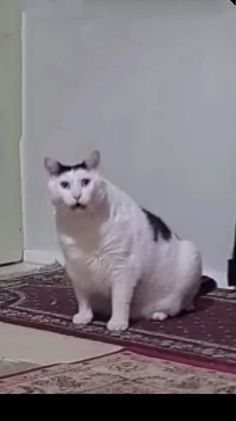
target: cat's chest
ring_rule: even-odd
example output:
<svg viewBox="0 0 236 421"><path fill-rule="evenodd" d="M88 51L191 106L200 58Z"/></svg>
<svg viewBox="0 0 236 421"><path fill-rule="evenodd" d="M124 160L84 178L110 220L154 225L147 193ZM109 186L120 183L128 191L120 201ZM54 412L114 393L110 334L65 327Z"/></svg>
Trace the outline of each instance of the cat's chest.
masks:
<svg viewBox="0 0 236 421"><path fill-rule="evenodd" d="M87 267L90 273L103 277L107 275L115 264L118 256L120 247L118 243L113 239L108 237L98 238L92 235L88 235L81 240L79 237L75 238L67 235L60 235L60 242L65 256L67 260L76 265L83 267Z"/></svg>
<svg viewBox="0 0 236 421"><path fill-rule="evenodd" d="M116 268L122 264L122 259L127 260L130 250L130 246L127 235L123 235L125 231L120 229L120 224L114 218L110 218L102 222L97 222L98 217L93 220L84 220L84 223L74 223L67 221L62 225L58 224L58 231L60 243L66 260L71 263L74 267L85 268L92 277L101 280L107 278L111 278L112 271L116 271Z"/></svg>

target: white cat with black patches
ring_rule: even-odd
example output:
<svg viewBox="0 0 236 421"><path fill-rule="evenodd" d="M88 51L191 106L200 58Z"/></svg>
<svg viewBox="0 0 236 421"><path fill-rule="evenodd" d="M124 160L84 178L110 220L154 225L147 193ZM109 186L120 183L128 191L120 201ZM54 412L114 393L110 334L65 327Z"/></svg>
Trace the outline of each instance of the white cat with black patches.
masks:
<svg viewBox="0 0 236 421"><path fill-rule="evenodd" d="M144 318L162 321L168 317L176 316L183 310L189 310L193 308L194 299L201 285L201 258L199 252L191 242L179 239L166 225L162 220L151 213L140 208L134 200L107 180L99 173L100 156L99 152L93 152L88 159L74 166L67 166L49 158L45 158L45 166L49 175L48 186L52 202L55 208L56 225L60 244L65 258L67 271L72 282L78 300L79 312L72 318L75 324L86 324L91 323L95 310L111 316L107 326L109 330L127 330L131 318Z"/></svg>

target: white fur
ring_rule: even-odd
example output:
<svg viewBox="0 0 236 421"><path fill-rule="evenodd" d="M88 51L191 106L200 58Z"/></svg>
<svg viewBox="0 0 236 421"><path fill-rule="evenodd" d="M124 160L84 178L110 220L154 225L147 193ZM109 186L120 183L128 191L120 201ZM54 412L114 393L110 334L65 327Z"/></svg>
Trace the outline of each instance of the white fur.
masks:
<svg viewBox="0 0 236 421"><path fill-rule="evenodd" d="M79 312L73 318L74 323L85 324L92 322L94 309L112 315L107 325L109 330L127 330L130 318L144 318L158 320L163 320L170 316L175 316L182 310L188 310L193 306L193 302L201 284L201 259L199 253L191 242L179 239L173 233L170 240L166 240L159 236L158 241L154 242L152 230L145 214L132 198L112 184L99 174L95 163L89 171L83 169L73 170L60 175L50 174L48 185L52 201L55 206L56 223L59 240L65 259L68 273L72 281L79 305ZM71 190L61 188L60 183L64 179L71 183ZM71 209L78 198L86 209ZM88 186L81 188L81 180L88 176L91 180Z"/></svg>

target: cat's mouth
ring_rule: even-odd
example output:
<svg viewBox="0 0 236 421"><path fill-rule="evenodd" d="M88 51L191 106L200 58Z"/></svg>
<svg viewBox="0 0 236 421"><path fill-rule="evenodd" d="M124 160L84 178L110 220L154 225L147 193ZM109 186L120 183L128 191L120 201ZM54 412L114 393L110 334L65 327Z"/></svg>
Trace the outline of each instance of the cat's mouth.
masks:
<svg viewBox="0 0 236 421"><path fill-rule="evenodd" d="M83 210L86 209L86 206L81 204L82 203L76 203L76 204L71 206L71 209L74 210L79 209Z"/></svg>

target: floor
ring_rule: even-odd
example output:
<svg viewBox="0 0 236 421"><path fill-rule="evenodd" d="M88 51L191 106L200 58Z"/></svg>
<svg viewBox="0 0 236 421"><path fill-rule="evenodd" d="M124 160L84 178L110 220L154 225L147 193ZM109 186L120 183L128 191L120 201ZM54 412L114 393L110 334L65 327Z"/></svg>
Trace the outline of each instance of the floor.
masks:
<svg viewBox="0 0 236 421"><path fill-rule="evenodd" d="M130 394L157 394L178 394L186 393L197 394L201 393L220 394L236 394L236 375L229 374L173 362L142 356L125 350L121 347L63 335L8 324L0 323L0 394L31 393L61 393ZM5 275L14 276L20 272L36 270L40 266L27 263L0 267L0 278Z"/></svg>
<svg viewBox="0 0 236 421"><path fill-rule="evenodd" d="M98 357L112 353L120 350L120 347L82 339L60 335L54 333L39 331L23 327L0 323L0 377L20 371L30 369L37 366L61 363L77 362L88 359ZM19 273L36 270L41 266L31 263L19 263L19 264L0 266L0 278L5 275L14 276Z"/></svg>
<svg viewBox="0 0 236 421"><path fill-rule="evenodd" d="M20 263L5 265L1 265L0 268L0 277L6 275L7 275L13 276L19 273L30 271L41 267L40 265L32 263L24 262Z"/></svg>
<svg viewBox="0 0 236 421"><path fill-rule="evenodd" d="M219 372L207 369L145 356L125 350L117 352L113 353L101 357L74 363L60 364L43 367L34 367L35 369L12 376L0 377L0 394L89 394L236 394L236 376L232 374Z"/></svg>
<svg viewBox="0 0 236 421"><path fill-rule="evenodd" d="M120 350L121 347L92 341L48 332L6 324L0 323L0 358L16 361L26 361L32 363L44 365L57 363L60 362L68 362L79 361L96 357Z"/></svg>

